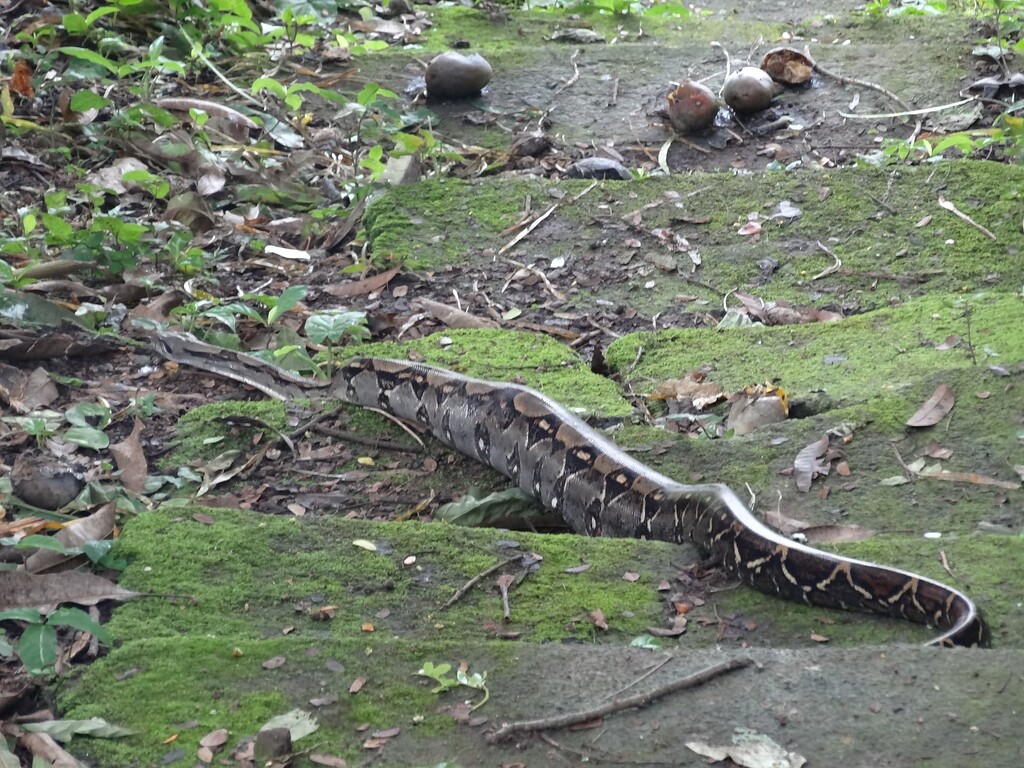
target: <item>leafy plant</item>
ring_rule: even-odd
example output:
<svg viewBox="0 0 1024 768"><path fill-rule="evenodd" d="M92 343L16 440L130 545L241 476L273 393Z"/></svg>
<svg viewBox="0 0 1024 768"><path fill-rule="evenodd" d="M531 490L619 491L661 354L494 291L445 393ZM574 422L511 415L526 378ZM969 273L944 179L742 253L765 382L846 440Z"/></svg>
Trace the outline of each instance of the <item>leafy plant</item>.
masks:
<svg viewBox="0 0 1024 768"><path fill-rule="evenodd" d="M361 311L348 311L339 309L319 312L313 314L305 321L304 330L306 337L315 344L322 344L327 343L330 348L339 344L345 335L356 341L364 341L370 337L366 313Z"/></svg>
<svg viewBox="0 0 1024 768"><path fill-rule="evenodd" d="M31 675L51 674L57 659L57 639L56 626L66 626L92 634L105 644L110 645L110 637L106 630L81 609L72 607L64 607L45 615L37 609L25 608L0 611L0 620L11 620L24 622L28 625L21 634L16 646L6 641L0 644L0 655L16 654Z"/></svg>
<svg viewBox="0 0 1024 768"><path fill-rule="evenodd" d="M483 698L469 710L474 711L484 705L489 698L489 691L486 685L486 670L482 673L467 674L465 670L461 668L457 671L454 679L449 676L452 666L446 663L435 665L431 662L425 662L416 674L434 681L436 685L430 692L435 693L442 693L448 690L461 686L483 691Z"/></svg>

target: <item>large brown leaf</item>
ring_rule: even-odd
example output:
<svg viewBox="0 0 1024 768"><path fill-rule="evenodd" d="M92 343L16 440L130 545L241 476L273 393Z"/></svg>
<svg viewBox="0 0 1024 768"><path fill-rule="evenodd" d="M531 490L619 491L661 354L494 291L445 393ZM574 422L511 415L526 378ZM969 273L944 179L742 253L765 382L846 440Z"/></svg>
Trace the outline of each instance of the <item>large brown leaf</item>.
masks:
<svg viewBox="0 0 1024 768"><path fill-rule="evenodd" d="M928 427L937 424L952 410L955 400L953 393L949 386L943 384L936 388L932 395L915 413L905 424L912 427Z"/></svg>

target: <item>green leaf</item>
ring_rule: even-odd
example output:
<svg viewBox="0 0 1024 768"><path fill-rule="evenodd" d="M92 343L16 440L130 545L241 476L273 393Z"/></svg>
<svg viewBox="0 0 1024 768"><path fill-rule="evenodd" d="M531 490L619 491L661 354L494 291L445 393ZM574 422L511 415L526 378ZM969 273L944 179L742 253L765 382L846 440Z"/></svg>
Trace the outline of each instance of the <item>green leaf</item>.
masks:
<svg viewBox="0 0 1024 768"><path fill-rule="evenodd" d="M265 90L283 100L287 97L287 92L283 84L272 78L265 77L256 79L253 83L251 91L255 95Z"/></svg>
<svg viewBox="0 0 1024 768"><path fill-rule="evenodd" d="M511 488L478 498L479 490L469 489L460 500L443 505L434 513L437 519L453 524L474 527L480 526L495 527L515 527L522 528L525 520L531 519L537 522L546 514L535 500L517 488Z"/></svg>
<svg viewBox="0 0 1024 768"><path fill-rule="evenodd" d="M108 5L104 5L93 11L86 17L85 22L88 27L92 27L98 19L104 16L117 13L120 9L117 4L112 4Z"/></svg>
<svg viewBox="0 0 1024 768"><path fill-rule="evenodd" d="M110 424L112 414L109 407L97 403L83 402L68 409L65 413L66 420L74 426L85 427L104 427Z"/></svg>
<svg viewBox="0 0 1024 768"><path fill-rule="evenodd" d="M60 217L47 213L42 213L41 218L42 222L47 232L47 239L50 244L59 245L69 242L74 237L74 230L66 220Z"/></svg>
<svg viewBox="0 0 1024 768"><path fill-rule="evenodd" d="M43 618L41 613L38 609L32 608L17 608L0 611L0 620L10 620L23 621L35 624L43 623Z"/></svg>
<svg viewBox="0 0 1024 768"><path fill-rule="evenodd" d="M346 332L355 338L360 339L368 337L369 331L366 325L366 312L334 310L316 313L307 318L304 328L307 338L315 344L322 344L326 341L336 344Z"/></svg>
<svg viewBox="0 0 1024 768"><path fill-rule="evenodd" d="M133 735L133 731L119 726L113 725L100 718L94 718L86 720L54 720L37 723L29 723L21 725L25 730L44 733L59 741L66 742L76 735L88 736L98 738L116 738Z"/></svg>
<svg viewBox="0 0 1024 768"><path fill-rule="evenodd" d="M268 324L273 324L282 315L290 309L297 305L305 296L308 290L307 286L301 285L294 285L286 289L277 300L267 316Z"/></svg>
<svg viewBox="0 0 1024 768"><path fill-rule="evenodd" d="M308 712L300 709L294 709L284 714L273 717L262 726L260 730L282 727L289 729L292 740L296 741L315 732L320 728L315 716Z"/></svg>
<svg viewBox="0 0 1024 768"><path fill-rule="evenodd" d="M0 768L20 768L21 763L18 757L12 752L11 752L5 737L0 734ZM0 655L2 655L4 643L0 639Z"/></svg>
<svg viewBox="0 0 1024 768"><path fill-rule="evenodd" d="M67 33L71 35L79 35L87 31L89 25L84 17L77 13L65 14L62 18L62 25Z"/></svg>
<svg viewBox="0 0 1024 768"><path fill-rule="evenodd" d="M112 548L114 543L113 540L107 539L98 541L89 541L82 544L82 550L91 562L98 563L104 560Z"/></svg>
<svg viewBox="0 0 1024 768"><path fill-rule="evenodd" d="M97 622L86 612L81 609L73 607L62 607L50 613L47 619L48 624L60 626L68 626L81 631L89 633L97 637L100 641L109 646L111 641L109 632Z"/></svg>
<svg viewBox="0 0 1024 768"><path fill-rule="evenodd" d="M64 437L65 441L87 448L95 450L105 450L109 445L109 439L103 431L92 427L71 427L65 432Z"/></svg>
<svg viewBox="0 0 1024 768"><path fill-rule="evenodd" d="M112 100L103 97L87 89L83 89L75 93L71 100L70 105L71 110L75 112L81 113L91 109L101 109L113 103Z"/></svg>
<svg viewBox="0 0 1024 768"><path fill-rule="evenodd" d="M450 672L452 668L451 664L445 663L436 665L428 661L423 663L422 667L416 674L429 677L436 679L442 678Z"/></svg>
<svg viewBox="0 0 1024 768"><path fill-rule="evenodd" d="M52 668L56 658L56 630L48 624L32 624L24 630L18 644L18 655L30 674L36 675L41 674Z"/></svg>
<svg viewBox="0 0 1024 768"><path fill-rule="evenodd" d="M633 639L630 643L630 647L638 647L652 650L656 650L660 648L657 640L652 635L642 635Z"/></svg>
<svg viewBox="0 0 1024 768"><path fill-rule="evenodd" d="M37 534L33 534L22 538L17 544L15 548L24 549L43 549L55 551L61 554L68 554L68 549L65 544L52 536Z"/></svg>
<svg viewBox="0 0 1024 768"><path fill-rule="evenodd" d="M96 52L88 49L75 47L65 47L58 48L58 51L70 57L86 61L106 69L116 76L120 68L117 64Z"/></svg>

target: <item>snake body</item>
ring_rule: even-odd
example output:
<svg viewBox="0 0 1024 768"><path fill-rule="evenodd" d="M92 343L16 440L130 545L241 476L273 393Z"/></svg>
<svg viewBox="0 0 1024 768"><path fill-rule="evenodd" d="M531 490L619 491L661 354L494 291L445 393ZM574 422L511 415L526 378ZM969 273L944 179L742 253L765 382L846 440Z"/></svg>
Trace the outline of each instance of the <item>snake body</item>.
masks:
<svg viewBox="0 0 1024 768"><path fill-rule="evenodd" d="M365 407L379 408L399 418L420 423L437 439L500 472L565 520L575 532L593 536L627 537L692 543L706 557L759 591L812 605L885 614L942 630L928 645L957 646L988 645L988 630L978 608L964 593L936 581L901 570L831 554L787 539L759 521L727 486L720 484L683 485L640 463L559 404L532 389L514 384L476 380L448 370L410 362L375 358L354 358L341 367L328 385L320 385L323 397L340 399ZM157 347L170 359L240 379L278 397L296 397L293 385L253 380L256 374L234 375L171 336ZM299 395L309 396L310 382L296 379Z"/></svg>

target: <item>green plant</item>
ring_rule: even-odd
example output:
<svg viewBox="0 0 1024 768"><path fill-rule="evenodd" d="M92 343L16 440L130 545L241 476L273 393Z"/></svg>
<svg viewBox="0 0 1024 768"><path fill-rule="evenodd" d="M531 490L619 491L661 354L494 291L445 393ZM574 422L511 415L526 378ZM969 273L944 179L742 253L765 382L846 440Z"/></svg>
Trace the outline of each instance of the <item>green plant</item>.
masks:
<svg viewBox="0 0 1024 768"><path fill-rule="evenodd" d="M331 350L346 336L357 342L366 340L371 336L367 323L367 316L365 312L359 311L348 311L339 309L319 312L312 314L305 322L304 331L307 338L315 344L322 344L326 343Z"/></svg>
<svg viewBox="0 0 1024 768"><path fill-rule="evenodd" d="M0 641L0 655L9 656L16 655L31 675L51 674L57 659L57 626L64 626L90 633L105 644L110 645L109 633L84 611L78 608L64 607L45 615L37 609L23 608L0 611L0 620L20 621L27 624L15 646L7 640Z"/></svg>
<svg viewBox="0 0 1024 768"><path fill-rule="evenodd" d="M452 668L450 664L444 663L435 666L432 662L425 662L416 674L434 681L436 685L430 692L435 693L442 693L448 690L461 686L483 691L483 698L469 710L474 711L484 705L489 698L489 691L486 685L486 671L469 675L465 669L461 668L457 670L455 679L448 676Z"/></svg>

